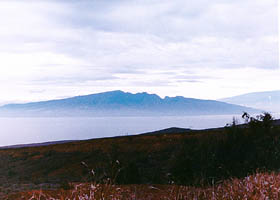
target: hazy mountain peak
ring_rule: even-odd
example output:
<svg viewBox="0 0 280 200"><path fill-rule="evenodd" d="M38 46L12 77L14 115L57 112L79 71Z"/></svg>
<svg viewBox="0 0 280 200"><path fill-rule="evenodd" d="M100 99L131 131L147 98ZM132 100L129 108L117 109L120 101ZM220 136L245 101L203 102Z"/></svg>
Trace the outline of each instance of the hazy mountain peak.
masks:
<svg viewBox="0 0 280 200"><path fill-rule="evenodd" d="M270 91L258 92L248 93L240 95L227 98L220 99L220 101L239 105L252 107L268 111L275 112L280 112L280 90L275 90L277 91Z"/></svg>
<svg viewBox="0 0 280 200"><path fill-rule="evenodd" d="M166 97L163 99L157 95L144 92L133 94L119 90L112 91L75 97L64 99L30 103L24 104L12 104L4 106L0 108L0 115L7 113L26 115L24 114L38 116L36 115L59 116L110 116L140 116L163 115L161 116L170 115L193 115L216 114L233 114L237 113L240 114L244 111L252 112L256 112L256 110L249 108L225 103L217 101L186 98L182 96L170 97Z"/></svg>

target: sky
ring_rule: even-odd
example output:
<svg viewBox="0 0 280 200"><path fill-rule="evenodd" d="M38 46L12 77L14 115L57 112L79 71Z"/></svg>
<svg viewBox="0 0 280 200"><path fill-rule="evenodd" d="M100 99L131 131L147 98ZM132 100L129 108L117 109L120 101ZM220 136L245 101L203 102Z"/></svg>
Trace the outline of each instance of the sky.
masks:
<svg viewBox="0 0 280 200"><path fill-rule="evenodd" d="M141 92L155 93L161 96L181 96L205 99L217 99L250 92L276 90L280 90L279 49L278 41L279 35L278 5L276 0L198 0L194 1L178 0L77 0L0 0L0 104L55 99L114 90L121 90L134 93Z"/></svg>

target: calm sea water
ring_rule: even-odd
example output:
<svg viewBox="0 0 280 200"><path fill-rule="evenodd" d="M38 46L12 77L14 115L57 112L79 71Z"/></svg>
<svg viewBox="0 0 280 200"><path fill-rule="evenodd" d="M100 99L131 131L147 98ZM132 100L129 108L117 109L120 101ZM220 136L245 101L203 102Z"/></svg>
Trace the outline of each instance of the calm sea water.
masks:
<svg viewBox="0 0 280 200"><path fill-rule="evenodd" d="M0 118L0 146L19 144L35 143L42 142L64 140L78 140L104 137L130 135L137 134L172 127L176 127L196 129L201 129L219 127L223 127L228 123L232 122L233 115L216 115L214 116L199 116L153 117L116 117L94 118L46 118ZM280 117L280 114L272 114L276 117ZM240 116L236 118L241 122Z"/></svg>

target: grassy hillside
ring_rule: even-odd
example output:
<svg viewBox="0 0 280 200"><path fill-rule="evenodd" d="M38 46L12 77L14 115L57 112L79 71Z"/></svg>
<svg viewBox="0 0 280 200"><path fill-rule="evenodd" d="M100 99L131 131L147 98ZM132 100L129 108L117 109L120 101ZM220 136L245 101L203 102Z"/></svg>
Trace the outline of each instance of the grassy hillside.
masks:
<svg viewBox="0 0 280 200"><path fill-rule="evenodd" d="M200 131L190 131L177 133L142 135L99 139L44 146L0 150L0 179L1 187L5 184L44 183L53 183L63 184L67 182L81 182L92 181L101 182L110 178L111 182L122 184L177 184L195 186L203 186L218 182L233 177L241 178L259 171L279 170L280 166L280 127L272 124L270 120L249 118L249 126L238 126L234 124L223 129L216 129Z"/></svg>
<svg viewBox="0 0 280 200"><path fill-rule="evenodd" d="M171 185L100 185L84 183L74 184L72 190L64 190L62 189L41 191L43 190L36 190L25 192L21 192L8 195L7 199L31 199L32 196L35 199L85 199L97 200L101 199L112 200L147 200L145 199L153 200L164 199L168 200L185 199L215 200L234 199L279 199L280 197L279 191L280 189L280 175L277 173L260 173L240 179L233 179L211 186L198 188L194 187Z"/></svg>

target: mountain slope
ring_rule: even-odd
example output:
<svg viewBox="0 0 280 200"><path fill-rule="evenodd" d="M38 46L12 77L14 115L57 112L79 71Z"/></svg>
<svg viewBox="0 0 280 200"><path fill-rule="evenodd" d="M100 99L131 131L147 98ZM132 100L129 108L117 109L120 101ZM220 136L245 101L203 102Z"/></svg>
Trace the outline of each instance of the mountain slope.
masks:
<svg viewBox="0 0 280 200"><path fill-rule="evenodd" d="M280 112L280 90L278 91L271 91L263 92L249 93L237 96L221 99L218 100L225 102L239 105L252 107L268 111L276 112Z"/></svg>
<svg viewBox="0 0 280 200"><path fill-rule="evenodd" d="M181 96L173 97L169 97L161 98L155 94L141 93L134 94L121 91L111 91L102 93L80 96L64 99L29 103L25 104L11 104L0 107L0 115L41 116L138 116L167 115L192 115L215 114L239 114L245 111L252 113L253 112L260 112L254 109L246 107L234 105L222 102L210 100L204 100L180 97Z"/></svg>

